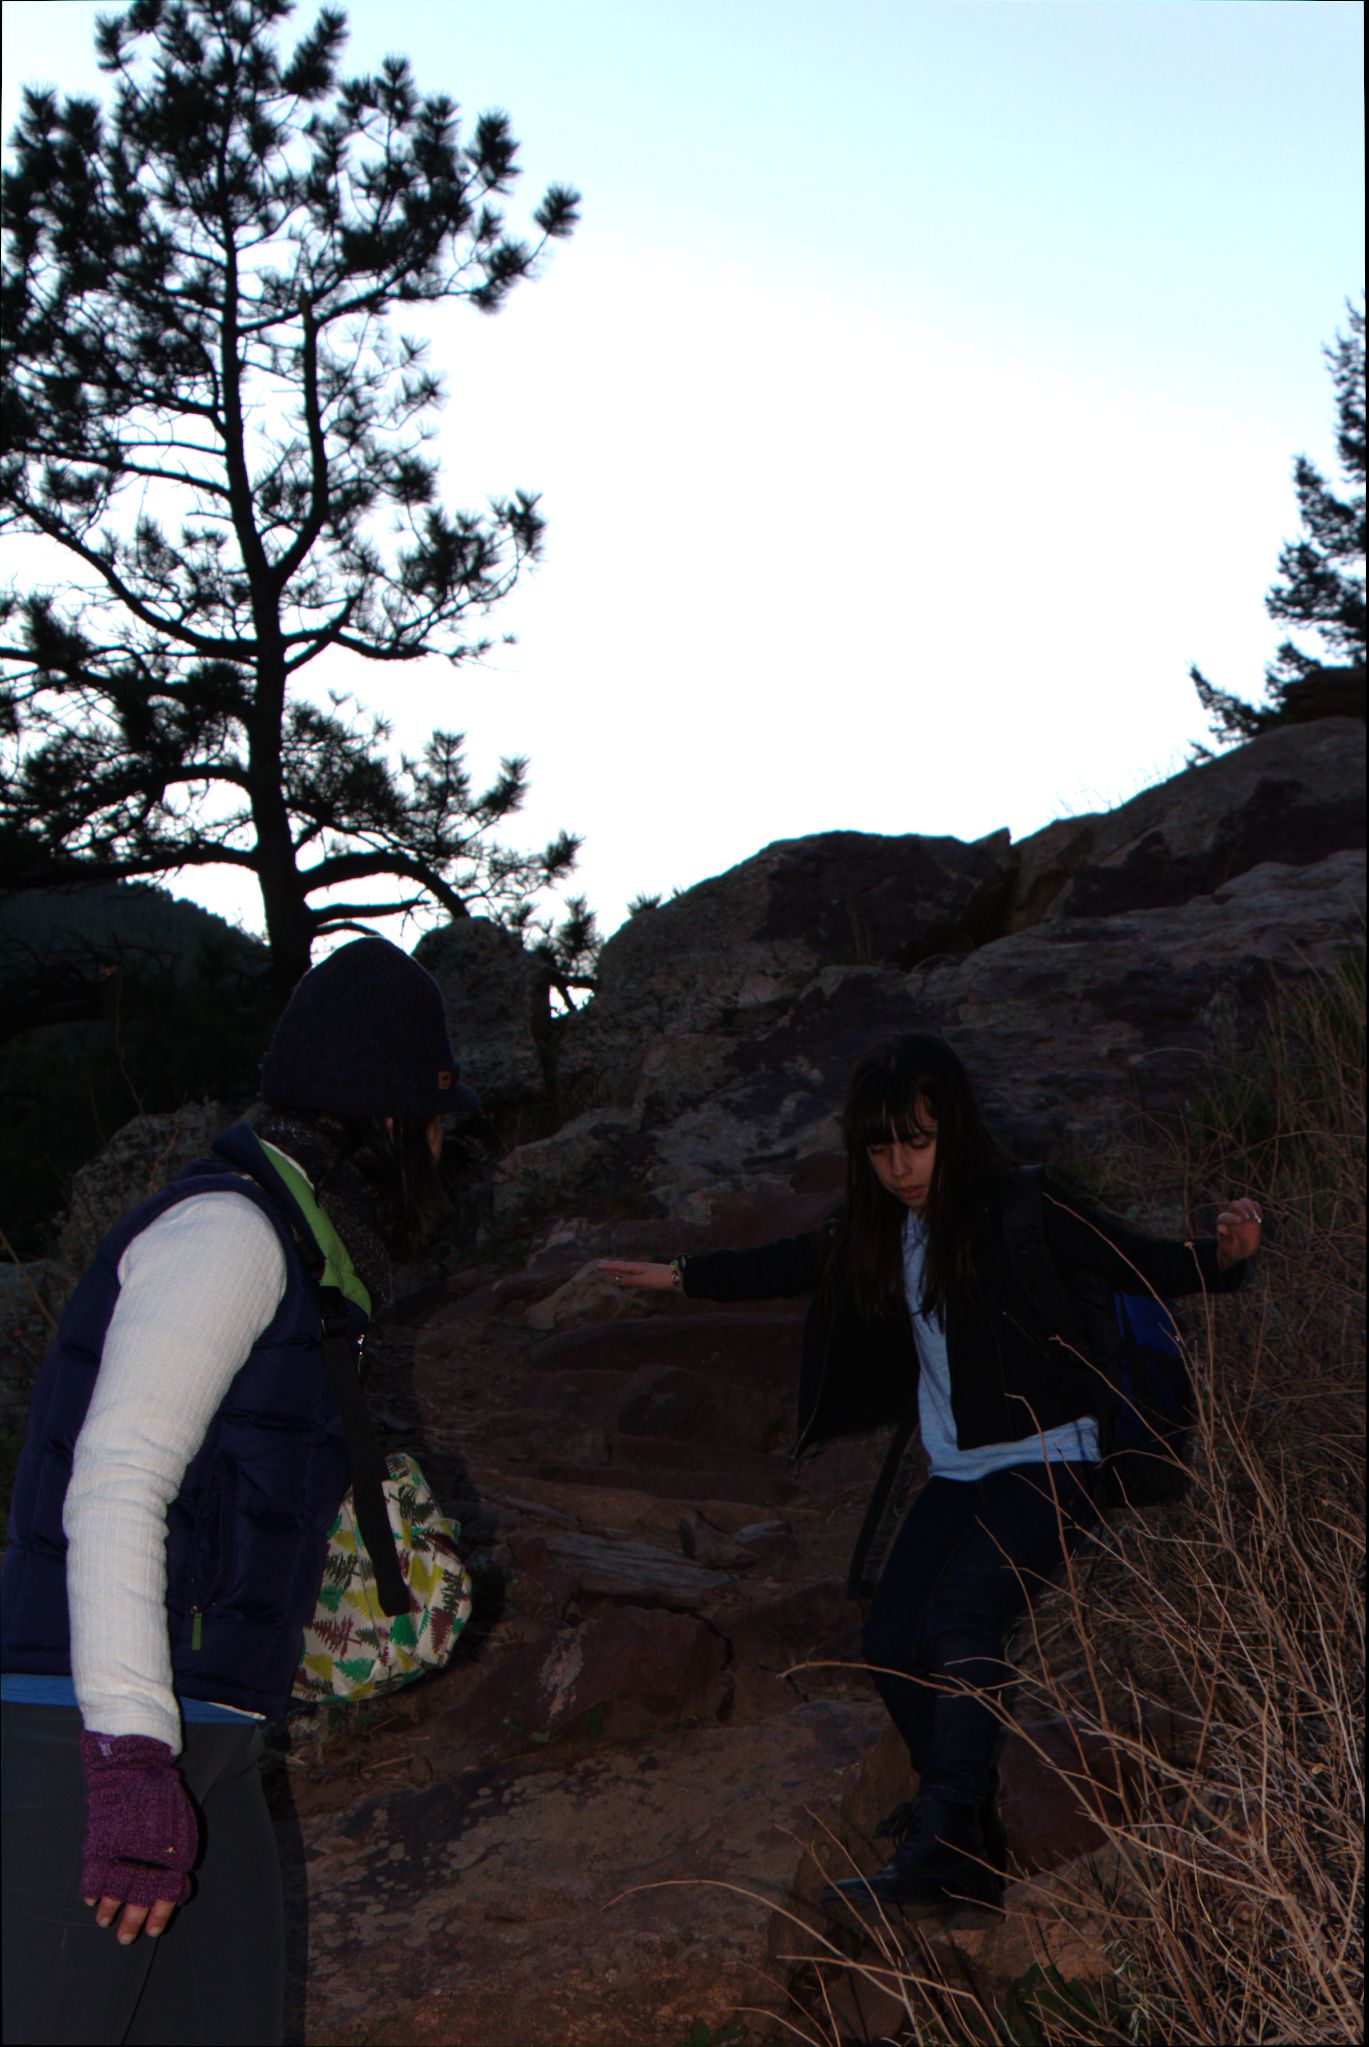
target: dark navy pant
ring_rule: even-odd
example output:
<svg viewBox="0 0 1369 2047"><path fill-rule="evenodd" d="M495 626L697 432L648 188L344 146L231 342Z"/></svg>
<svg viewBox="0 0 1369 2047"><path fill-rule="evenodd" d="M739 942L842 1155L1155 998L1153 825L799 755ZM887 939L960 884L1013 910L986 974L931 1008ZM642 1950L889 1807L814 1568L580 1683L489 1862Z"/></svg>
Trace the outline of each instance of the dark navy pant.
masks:
<svg viewBox="0 0 1369 2047"><path fill-rule="evenodd" d="M278 1854L258 1768L264 1740L257 1723L188 1723L180 1769L201 1817L202 1838L193 1896L158 1937L119 1946L113 1928L101 1930L78 1892L86 1797L77 1740L81 1720L75 1707L5 1703L0 1709L3 1732L3 1937L5 2047L102 2047L136 2042L136 2047L275 2047L283 2028L284 1918Z"/></svg>
<svg viewBox="0 0 1369 2047"><path fill-rule="evenodd" d="M922 1788L955 1803L979 1806L991 1795L994 1761L1003 1731L999 1712L1011 1690L1011 1673L1003 1658L1008 1633L1098 1521L1095 1466L1038 1463L1004 1469L976 1482L931 1478L910 1509L887 1558L862 1636L862 1648L884 1702L906 1742Z"/></svg>

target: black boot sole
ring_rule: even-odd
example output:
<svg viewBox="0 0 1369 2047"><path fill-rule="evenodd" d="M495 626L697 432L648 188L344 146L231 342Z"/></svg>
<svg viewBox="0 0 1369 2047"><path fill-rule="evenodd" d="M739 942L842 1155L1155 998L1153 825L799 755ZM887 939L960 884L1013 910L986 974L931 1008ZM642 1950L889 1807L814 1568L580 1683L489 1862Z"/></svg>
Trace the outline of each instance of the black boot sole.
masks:
<svg viewBox="0 0 1369 2047"><path fill-rule="evenodd" d="M881 1886L877 1889L857 1878L825 1886L818 1903L830 1913L850 1912L864 1923L881 1913L920 1918L944 1915L962 1924L997 1922L1005 1916L1001 1884L986 1883L982 1892L973 1893L963 1881L952 1885L921 1888L910 1886Z"/></svg>

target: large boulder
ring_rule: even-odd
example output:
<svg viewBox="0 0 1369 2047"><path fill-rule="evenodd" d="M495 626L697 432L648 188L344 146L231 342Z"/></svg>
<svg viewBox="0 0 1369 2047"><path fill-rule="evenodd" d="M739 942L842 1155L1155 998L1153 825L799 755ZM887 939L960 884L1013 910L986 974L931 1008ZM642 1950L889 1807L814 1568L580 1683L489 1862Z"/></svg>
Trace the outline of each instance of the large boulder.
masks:
<svg viewBox="0 0 1369 2047"><path fill-rule="evenodd" d="M826 964L866 962L908 966L934 953L965 950L999 929L1011 876L1008 833L999 831L973 843L910 834L894 838L847 831L775 843L743 863L658 907L635 915L607 942L600 960L598 993L588 1009L565 1023L558 1052L558 1094L565 1109L631 1103L651 1051L661 1038L747 1029L786 1002Z"/></svg>
<svg viewBox="0 0 1369 2047"><path fill-rule="evenodd" d="M837 1113L849 1071L872 1042L906 1029L942 1032L962 1052L1000 1137L1023 1156L1048 1159L1085 1154L1140 1111L1172 1109L1213 1077L1214 1065L1258 1032L1273 982L1330 968L1363 927L1364 854L1344 851L1312 864L1264 862L1214 892L1181 904L1095 918L1056 917L962 956L928 960L910 972L879 966L829 966L764 1030L716 1042L706 1090L690 1102L671 1082L669 1044L658 1045L651 1056L671 1113L658 1121L645 1094L634 1112L616 1112L612 1147L599 1152L600 1197L610 1193L621 1211L633 1198L691 1226L744 1207L743 1194L765 1194L752 1220L759 1236L769 1207L791 1227L814 1221L839 1190ZM562 1187L558 1149L579 1153L586 1138L581 1125L536 1146L536 1172L515 1152L502 1169L526 1199L535 1185ZM786 1197L807 1187L805 1218ZM690 1039L681 1056L697 1071L697 1040ZM576 1185L588 1190L583 1164Z"/></svg>
<svg viewBox="0 0 1369 2047"><path fill-rule="evenodd" d="M570 1213L594 1200L635 1185L635 1168L643 1156L638 1117L625 1108L588 1112L570 1121L551 1137L518 1146L500 1161L495 1177L494 1204L496 1218L503 1223L532 1213Z"/></svg>
<svg viewBox="0 0 1369 2047"><path fill-rule="evenodd" d="M505 1116L512 1109L537 1109L547 1100L550 1029L549 982L546 969L522 944L517 935L483 918L459 918L425 935L415 949L414 959L435 977L442 992L448 1027L464 1081L474 1088L487 1112Z"/></svg>
<svg viewBox="0 0 1369 2047"><path fill-rule="evenodd" d="M1284 725L1203 765L1182 771L1106 814L1059 821L1018 844L1008 926L1016 932L1044 918L1095 917L1178 905L1197 895L1210 895L1242 874L1271 860L1294 866L1315 864L1338 852L1365 846L1365 727L1362 719L1332 716L1311 724Z"/></svg>
<svg viewBox="0 0 1369 2047"><path fill-rule="evenodd" d="M83 1270L100 1239L135 1205L168 1185L188 1163L209 1153L214 1139L232 1120L232 1114L219 1103L191 1103L174 1112L137 1117L117 1131L104 1150L75 1173L68 1212L59 1237L59 1253L78 1273Z"/></svg>
<svg viewBox="0 0 1369 2047"><path fill-rule="evenodd" d="M1171 909L1215 894L1260 866L1311 867L1364 846L1364 724L1350 717L1283 726L1201 767L1187 769L1108 813L1059 821L1012 848L1003 832L969 844L954 839L836 832L778 843L670 902L632 917L606 944L594 1002L557 1026L557 1101L562 1116L606 1108L631 1109L645 1127L665 1124L723 1086L738 1043L754 1042L785 1017L799 993L827 968L909 969L960 959L1034 927Z"/></svg>

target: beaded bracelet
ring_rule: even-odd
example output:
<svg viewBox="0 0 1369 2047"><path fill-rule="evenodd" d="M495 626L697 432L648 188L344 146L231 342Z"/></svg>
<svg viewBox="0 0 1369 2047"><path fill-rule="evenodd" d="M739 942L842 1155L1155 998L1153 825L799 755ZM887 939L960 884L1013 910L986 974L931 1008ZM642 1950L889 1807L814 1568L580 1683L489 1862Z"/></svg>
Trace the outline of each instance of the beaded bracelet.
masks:
<svg viewBox="0 0 1369 2047"><path fill-rule="evenodd" d="M672 1289L677 1292L684 1292L684 1277L683 1268L685 1262L683 1258L676 1258L669 1261L671 1276Z"/></svg>

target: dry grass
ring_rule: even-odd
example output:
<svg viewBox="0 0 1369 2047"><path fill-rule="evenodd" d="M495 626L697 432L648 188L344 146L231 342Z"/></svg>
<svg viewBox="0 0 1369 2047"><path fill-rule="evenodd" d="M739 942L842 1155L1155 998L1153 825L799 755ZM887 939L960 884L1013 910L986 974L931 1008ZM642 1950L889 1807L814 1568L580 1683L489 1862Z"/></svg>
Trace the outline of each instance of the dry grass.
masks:
<svg viewBox="0 0 1369 2047"><path fill-rule="evenodd" d="M1084 1676L1066 1683L1048 1655L1029 1659L1035 1699L1106 1739L1117 1759L1121 1812L1097 1811L1117 1851L1118 1886L1098 1898L1146 2038L1180 2043L1362 2040L1364 1373L1364 983L1349 972L1285 993L1259 1046L1231 1052L1223 1086L1195 1108L1167 1150L1161 1132L1131 1162L1137 1185L1181 1182L1190 1214L1248 1187L1259 1195L1268 1218L1261 1284L1200 1317L1189 1346L1199 1408L1193 1493L1180 1510L1117 1520L1078 1617L1090 1664Z"/></svg>
<svg viewBox="0 0 1369 2047"><path fill-rule="evenodd" d="M1268 1222L1259 1279L1234 1300L1200 1304L1189 1320L1189 1357L1199 1401L1192 1490L1183 1504L1112 1520L1093 1561L1043 1604L1017 1665L1022 1682L1010 1712L1020 1732L1050 1715L1072 1732L1076 1761L1051 1760L1063 1796L1091 1813L1107 1846L1073 1873L1074 1891L1039 1885L1042 1963L1088 1920L1103 1974L1085 1990L1040 1975L996 1998L949 1981L928 1947L887 1926L859 1960L897 1994L906 2016L887 2036L902 2042L1038 2041L1047 2047L1106 2041L1158 2043L1358 2043L1363 2037L1364 1051L1363 981L1351 971L1284 993L1258 1046L1234 1049L1219 1084L1176 1132L1155 1131L1117 1168L1142 1215L1166 1189L1196 1215L1243 1190L1259 1195ZM802 2037L837 2042L841 2027L823 2022L820 2000L809 2003Z"/></svg>

